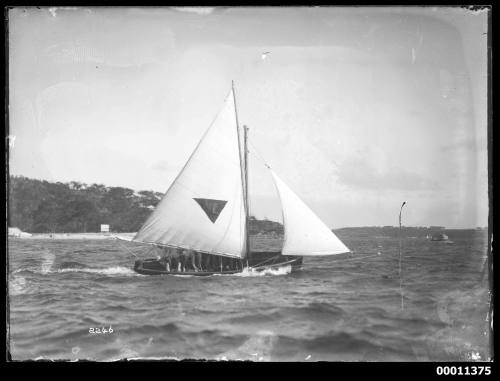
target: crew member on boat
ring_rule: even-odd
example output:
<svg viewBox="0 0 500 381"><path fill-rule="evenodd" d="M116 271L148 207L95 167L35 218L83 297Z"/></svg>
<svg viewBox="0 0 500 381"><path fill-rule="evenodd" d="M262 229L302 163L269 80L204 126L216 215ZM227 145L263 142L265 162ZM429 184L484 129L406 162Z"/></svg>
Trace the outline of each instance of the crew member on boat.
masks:
<svg viewBox="0 0 500 381"><path fill-rule="evenodd" d="M191 270L197 272L198 270L195 261L195 255L194 251L188 249L184 251L186 260L185 262L185 266L187 270Z"/></svg>
<svg viewBox="0 0 500 381"><path fill-rule="evenodd" d="M183 271L185 272L190 270L191 268L190 264L191 260L190 258L190 254L189 250L185 249L182 250L183 268L184 268Z"/></svg>
<svg viewBox="0 0 500 381"><path fill-rule="evenodd" d="M196 272L200 271L201 267L198 263L197 261L197 257L198 253L192 250L189 251L190 258L190 262L192 269Z"/></svg>
<svg viewBox="0 0 500 381"><path fill-rule="evenodd" d="M177 268L177 272L183 272L184 270L184 257L183 250L181 249L176 249L176 258Z"/></svg>
<svg viewBox="0 0 500 381"><path fill-rule="evenodd" d="M219 271L220 269L220 257L218 256L212 255L211 258L211 266L214 272L215 271Z"/></svg>
<svg viewBox="0 0 500 381"><path fill-rule="evenodd" d="M212 256L208 254L204 253L200 253L202 258L202 268L206 271L212 271L210 266L211 258Z"/></svg>
<svg viewBox="0 0 500 381"><path fill-rule="evenodd" d="M215 256L210 254L203 253L203 266L206 272L207 271L212 272L216 270L216 268L214 264Z"/></svg>
<svg viewBox="0 0 500 381"><path fill-rule="evenodd" d="M203 271L203 268L202 263L203 265L202 257L202 253L200 252L195 252L194 254L195 258L195 262L197 267L199 271Z"/></svg>
<svg viewBox="0 0 500 381"><path fill-rule="evenodd" d="M221 257L222 265L222 269L223 271L227 271L230 270L230 263L231 259L223 256Z"/></svg>
<svg viewBox="0 0 500 381"><path fill-rule="evenodd" d="M159 250L159 255L157 255L158 262L163 265L164 265L165 261L166 253L164 249L165 248L159 247L156 248Z"/></svg>
<svg viewBox="0 0 500 381"><path fill-rule="evenodd" d="M178 266L179 262L178 255L178 249L174 248L172 248L170 254L171 252L170 259L170 267L172 272L178 271Z"/></svg>
<svg viewBox="0 0 500 381"><path fill-rule="evenodd" d="M188 250L184 249L185 250L181 250L179 257L180 267L180 271L184 272L187 270L188 264Z"/></svg>
<svg viewBox="0 0 500 381"><path fill-rule="evenodd" d="M171 264L171 258L172 252L173 250L168 247L164 247L163 250L163 255L160 261L160 262L164 264L166 271L170 272Z"/></svg>

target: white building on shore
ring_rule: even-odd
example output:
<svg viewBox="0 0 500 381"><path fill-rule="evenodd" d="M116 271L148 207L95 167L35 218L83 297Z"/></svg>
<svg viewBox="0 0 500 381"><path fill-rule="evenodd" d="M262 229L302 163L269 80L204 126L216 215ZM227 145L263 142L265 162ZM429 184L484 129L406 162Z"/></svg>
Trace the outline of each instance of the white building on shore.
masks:
<svg viewBox="0 0 500 381"><path fill-rule="evenodd" d="M8 236L11 237L17 237L21 238L26 237L31 237L32 235L32 234L21 231L19 228L15 227L9 227L8 230Z"/></svg>

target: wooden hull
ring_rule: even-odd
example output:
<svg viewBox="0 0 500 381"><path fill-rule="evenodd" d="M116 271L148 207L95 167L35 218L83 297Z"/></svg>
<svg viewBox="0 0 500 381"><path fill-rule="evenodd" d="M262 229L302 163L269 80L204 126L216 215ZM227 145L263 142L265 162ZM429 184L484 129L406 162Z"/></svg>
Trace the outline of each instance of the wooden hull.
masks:
<svg viewBox="0 0 500 381"><path fill-rule="evenodd" d="M166 275L189 276L208 276L217 274L222 275L228 275L240 273L244 270L243 269L215 271L194 271L190 270L181 272L177 271L167 271L162 263L156 259L147 259L145 260L138 260L135 262L134 269L137 273L144 275ZM278 269L278 268L290 265L292 273L293 272L300 270L302 263L302 257L280 256L279 258L271 263L258 265L259 263L250 264L250 268L254 271L260 272L271 269Z"/></svg>

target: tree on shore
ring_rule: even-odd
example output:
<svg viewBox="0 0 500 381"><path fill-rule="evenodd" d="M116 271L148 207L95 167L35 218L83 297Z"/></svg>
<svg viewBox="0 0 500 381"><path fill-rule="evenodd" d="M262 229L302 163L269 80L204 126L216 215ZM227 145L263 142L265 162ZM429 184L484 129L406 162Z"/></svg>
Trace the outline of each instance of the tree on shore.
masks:
<svg viewBox="0 0 500 381"><path fill-rule="evenodd" d="M101 184L94 184L88 185L75 181L64 183L59 182L55 183L18 176L10 176L8 187L8 225L28 232L39 233L78 232L100 232L100 224L109 224L112 231L119 232L130 232L137 231L161 199L162 194L154 191L143 190L136 193L132 189L121 187L107 187Z"/></svg>

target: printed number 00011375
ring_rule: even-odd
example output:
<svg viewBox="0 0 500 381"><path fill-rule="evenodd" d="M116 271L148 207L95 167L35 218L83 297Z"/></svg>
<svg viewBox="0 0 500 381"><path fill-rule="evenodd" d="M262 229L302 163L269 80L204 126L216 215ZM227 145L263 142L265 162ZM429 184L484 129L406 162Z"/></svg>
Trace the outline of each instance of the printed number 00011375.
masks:
<svg viewBox="0 0 500 381"><path fill-rule="evenodd" d="M486 376L491 374L491 366L437 366L436 371L437 375L486 375Z"/></svg>

